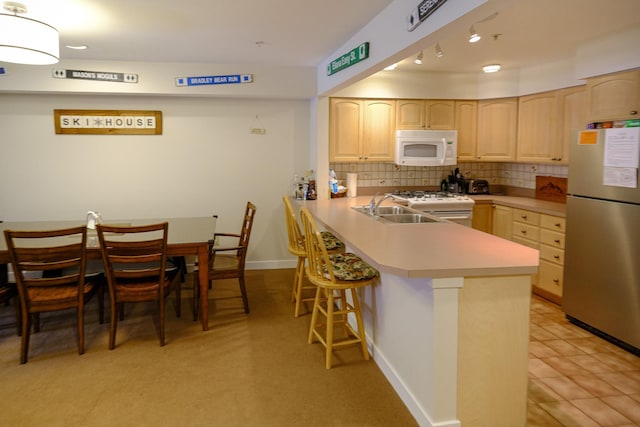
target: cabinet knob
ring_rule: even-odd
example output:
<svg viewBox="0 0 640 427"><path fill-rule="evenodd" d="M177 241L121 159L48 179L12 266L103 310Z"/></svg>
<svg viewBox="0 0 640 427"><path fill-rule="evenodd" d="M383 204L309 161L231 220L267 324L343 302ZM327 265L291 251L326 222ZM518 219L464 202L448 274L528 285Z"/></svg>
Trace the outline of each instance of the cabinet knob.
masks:
<svg viewBox="0 0 640 427"><path fill-rule="evenodd" d="M527 215L522 215L521 218L525 220L527 219Z"/></svg>
<svg viewBox="0 0 640 427"><path fill-rule="evenodd" d="M527 234L526 230L521 230L521 233L526 235Z"/></svg>
<svg viewBox="0 0 640 427"><path fill-rule="evenodd" d="M555 284L559 284L559 279L553 279L553 281Z"/></svg>
<svg viewBox="0 0 640 427"><path fill-rule="evenodd" d="M630 113L630 115L637 115L638 113L638 111L636 110L631 110Z"/></svg>
<svg viewBox="0 0 640 427"><path fill-rule="evenodd" d="M554 225L559 228L561 227L561 223L555 223Z"/></svg>
<svg viewBox="0 0 640 427"><path fill-rule="evenodd" d="M560 240L558 239L554 239L554 242L558 244L560 243Z"/></svg>
<svg viewBox="0 0 640 427"><path fill-rule="evenodd" d="M558 260L561 258L557 255L552 256L554 257L554 259Z"/></svg>

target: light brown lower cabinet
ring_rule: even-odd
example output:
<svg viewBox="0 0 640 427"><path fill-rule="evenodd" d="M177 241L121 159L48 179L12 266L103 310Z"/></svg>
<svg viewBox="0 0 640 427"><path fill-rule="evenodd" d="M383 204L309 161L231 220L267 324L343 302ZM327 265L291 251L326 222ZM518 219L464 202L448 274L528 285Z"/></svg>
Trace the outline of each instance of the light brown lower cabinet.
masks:
<svg viewBox="0 0 640 427"><path fill-rule="evenodd" d="M560 304L562 300L563 288L564 255L565 239L565 218L545 214L541 214L540 229L540 264L537 284L534 288L534 292L548 299Z"/></svg>
<svg viewBox="0 0 640 427"><path fill-rule="evenodd" d="M493 201L476 201L473 208L472 223L472 228L491 234L493 233L493 220L492 222L493 214Z"/></svg>
<svg viewBox="0 0 640 427"><path fill-rule="evenodd" d="M523 209L515 208L494 203L490 204L476 202L474 209L473 228L488 232L486 222L491 221L491 233L502 238L539 250L539 270L537 274L532 275L532 288L534 293L557 304L562 304L565 233L565 218ZM491 206L491 210L487 209L486 205Z"/></svg>

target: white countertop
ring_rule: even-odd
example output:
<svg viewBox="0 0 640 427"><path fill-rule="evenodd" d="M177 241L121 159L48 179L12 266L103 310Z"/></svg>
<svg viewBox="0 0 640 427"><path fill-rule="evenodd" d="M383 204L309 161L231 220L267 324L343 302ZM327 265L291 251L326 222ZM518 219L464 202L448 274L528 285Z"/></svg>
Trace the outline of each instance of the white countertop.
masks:
<svg viewBox="0 0 640 427"><path fill-rule="evenodd" d="M385 271L404 277L429 277L434 278L530 274L537 272L538 264L538 251L527 247L492 235L457 224L448 222L413 224L392 224L384 223L354 210L350 206L361 206L369 203L370 196L352 198L344 198L310 201L298 201L301 205L306 206L314 216L319 224L331 231L347 244L350 250L357 254L380 270ZM383 205L396 205L391 201L386 199Z"/></svg>

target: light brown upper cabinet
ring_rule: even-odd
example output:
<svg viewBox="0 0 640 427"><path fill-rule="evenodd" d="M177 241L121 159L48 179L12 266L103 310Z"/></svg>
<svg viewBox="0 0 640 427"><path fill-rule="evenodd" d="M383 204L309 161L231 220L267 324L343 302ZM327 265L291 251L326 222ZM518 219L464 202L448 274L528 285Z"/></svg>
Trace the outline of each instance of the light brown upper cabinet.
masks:
<svg viewBox="0 0 640 427"><path fill-rule="evenodd" d="M520 97L518 101L517 154L517 161L538 163L551 161L557 159L558 131L557 117L558 113L558 105L556 91L549 91Z"/></svg>
<svg viewBox="0 0 640 427"><path fill-rule="evenodd" d="M401 99L397 100L396 113L396 129L411 130L419 130L423 129L432 130L449 130L455 128L455 104L453 100L431 100L409 99Z"/></svg>
<svg viewBox="0 0 640 427"><path fill-rule="evenodd" d="M455 128L457 131L457 150L458 160L462 161L469 160L476 160L477 130L477 119L478 101L472 100L455 100Z"/></svg>
<svg viewBox="0 0 640 427"><path fill-rule="evenodd" d="M587 104L588 108L587 117L588 122L597 122L617 120L636 119L640 118L640 70L631 70L587 79Z"/></svg>
<svg viewBox="0 0 640 427"><path fill-rule="evenodd" d="M396 100L390 100L337 98L330 98L330 106L329 161L334 162L346 162L373 161L390 162L394 160L395 121Z"/></svg>
<svg viewBox="0 0 640 427"><path fill-rule="evenodd" d="M515 161L516 153L517 123L518 109L518 98L502 98L496 99L482 100L478 101L478 136L476 156L477 160L490 161Z"/></svg>
<svg viewBox="0 0 640 427"><path fill-rule="evenodd" d="M558 119L559 123L558 130L559 134L557 142L556 151L552 159L562 164L569 164L569 148L571 143L577 143L577 139L580 131L585 129L587 121L586 116L587 111L586 100L586 85L557 90L558 108Z"/></svg>

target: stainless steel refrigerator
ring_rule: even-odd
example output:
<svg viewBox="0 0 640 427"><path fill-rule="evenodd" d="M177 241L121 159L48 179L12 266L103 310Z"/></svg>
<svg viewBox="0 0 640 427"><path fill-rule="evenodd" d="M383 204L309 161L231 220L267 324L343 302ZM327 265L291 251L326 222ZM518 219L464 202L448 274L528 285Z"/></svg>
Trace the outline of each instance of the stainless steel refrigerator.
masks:
<svg viewBox="0 0 640 427"><path fill-rule="evenodd" d="M605 170L605 130L597 130L597 139L580 139L583 143L573 143L570 149L568 183L564 284L563 289L563 309L569 320L599 334L632 352L640 355L640 189L613 185L603 185L605 173L614 172L613 177L619 169ZM626 169L626 178L632 177L629 172L635 173L635 179L638 180L638 169ZM612 158L610 150L606 155Z"/></svg>

